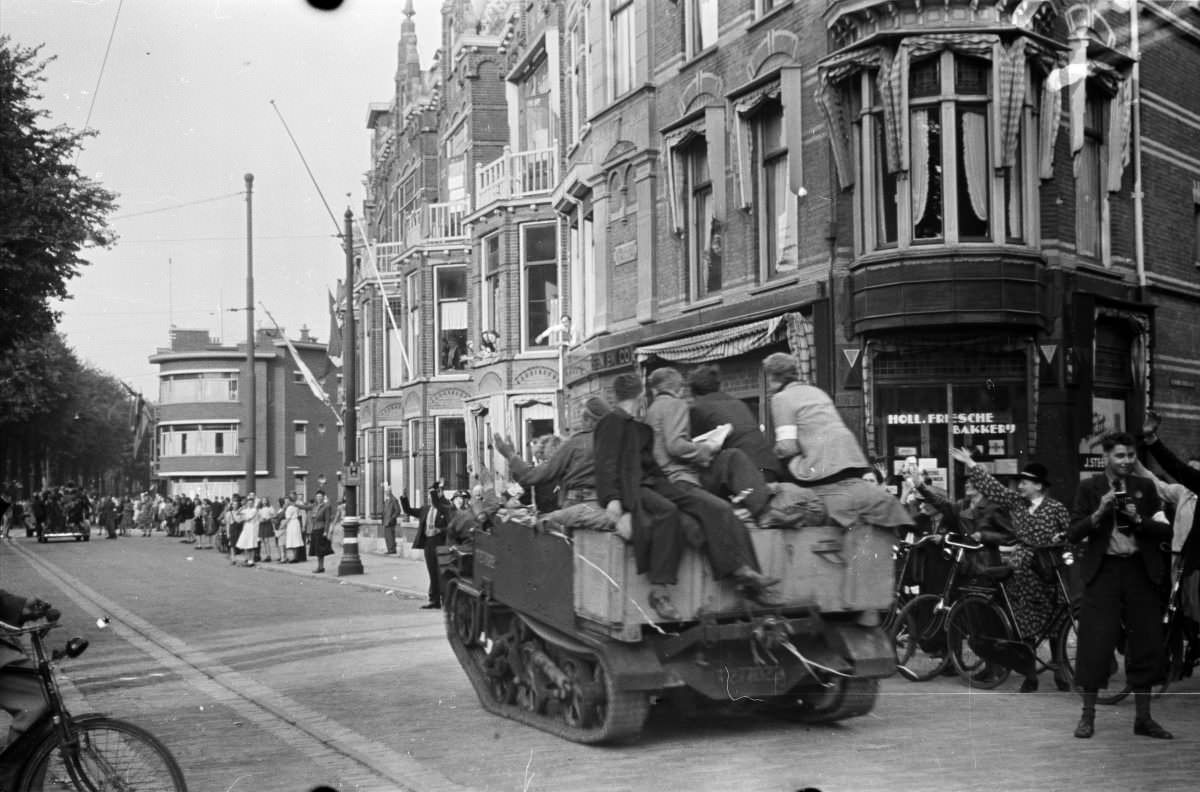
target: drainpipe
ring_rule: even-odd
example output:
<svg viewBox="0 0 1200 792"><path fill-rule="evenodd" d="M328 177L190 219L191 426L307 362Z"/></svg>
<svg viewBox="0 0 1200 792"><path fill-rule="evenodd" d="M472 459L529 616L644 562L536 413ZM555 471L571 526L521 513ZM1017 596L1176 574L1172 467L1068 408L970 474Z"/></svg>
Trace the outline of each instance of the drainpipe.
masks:
<svg viewBox="0 0 1200 792"><path fill-rule="evenodd" d="M1133 61L1131 76L1132 159L1134 178L1133 192L1134 228L1134 252L1139 301L1145 299L1146 276L1144 252L1144 226L1141 148L1140 85L1140 58L1139 5L1137 0L1130 2L1130 39L1129 52Z"/></svg>

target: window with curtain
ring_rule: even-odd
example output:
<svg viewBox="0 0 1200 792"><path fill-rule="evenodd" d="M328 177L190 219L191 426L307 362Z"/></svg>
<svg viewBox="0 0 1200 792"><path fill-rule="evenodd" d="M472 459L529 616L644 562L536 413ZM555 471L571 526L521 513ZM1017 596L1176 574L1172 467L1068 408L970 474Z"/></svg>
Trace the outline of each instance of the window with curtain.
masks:
<svg viewBox="0 0 1200 792"><path fill-rule="evenodd" d="M544 332L559 320L557 314L559 308L557 245L557 225L552 223L526 225L522 227L522 261L524 325L525 335L524 340L526 349L548 349L556 339Z"/></svg>
<svg viewBox="0 0 1200 792"><path fill-rule="evenodd" d="M384 343L387 353L387 388L392 389L400 388L403 383L405 375L404 361L407 350L402 348L402 340L393 325L393 321L399 323L404 315L402 300L397 297L388 298L387 304L391 314L385 314Z"/></svg>
<svg viewBox="0 0 1200 792"><path fill-rule="evenodd" d="M543 57L518 86L520 109L519 146L522 151L545 149L553 145L554 130L556 125L553 121L552 114L548 60Z"/></svg>
<svg viewBox="0 0 1200 792"><path fill-rule="evenodd" d="M1084 117L1084 143L1078 154L1079 161L1076 179L1076 245L1078 254L1098 258L1102 256L1101 239L1101 219L1103 191L1101 168L1104 161L1103 155L1106 103L1097 98L1089 96L1086 102Z"/></svg>
<svg viewBox="0 0 1200 792"><path fill-rule="evenodd" d="M705 138L697 136L684 145L682 152L684 179L687 255L688 292L691 299L699 299L721 291L723 275L721 230L715 220L713 201L713 188L708 159L708 144Z"/></svg>
<svg viewBox="0 0 1200 792"><path fill-rule="evenodd" d="M446 195L448 201L458 201L466 198L466 186L465 182L466 160L468 145L468 130L467 125L464 121L448 138L445 145L446 156L447 191ZM441 235L431 230L431 237Z"/></svg>
<svg viewBox="0 0 1200 792"><path fill-rule="evenodd" d="M878 72L870 71L861 76L860 96L866 98L862 108L862 128L860 134L863 151L863 171L871 176L870 228L873 234L871 248L889 247L896 245L898 224L897 215L898 186L896 174L887 169L886 138L883 106L878 84Z"/></svg>
<svg viewBox="0 0 1200 792"><path fill-rule="evenodd" d="M758 194L755 206L758 211L759 247L761 267L767 278L786 272L796 271L798 264L796 200L788 188L788 151L784 131L785 118L782 105L776 100L765 103L754 117L756 170L759 177Z"/></svg>
<svg viewBox="0 0 1200 792"><path fill-rule="evenodd" d="M437 374L463 370L467 367L468 311L466 288L466 267L439 267L435 268L437 321L436 335L438 342L438 357Z"/></svg>
<svg viewBox="0 0 1200 792"><path fill-rule="evenodd" d="M984 241L990 239L991 176L989 143L990 137L989 105L991 92L991 67L987 60L946 51L911 64L909 78L910 190L913 241Z"/></svg>
<svg viewBox="0 0 1200 792"><path fill-rule="evenodd" d="M420 272L413 272L408 275L405 282L407 309L405 332L405 340L409 357L410 369L410 379L420 376L421 365L420 340L420 326L421 322L420 309L421 302L420 283Z"/></svg>
<svg viewBox="0 0 1200 792"><path fill-rule="evenodd" d="M633 87L635 62L634 39L634 0L610 0L609 44L610 60L609 97L614 100L630 91Z"/></svg>
<svg viewBox="0 0 1200 792"><path fill-rule="evenodd" d="M590 75L589 62L588 19L589 9L585 6L578 10L578 16L571 22L567 37L568 47L568 94L571 110L569 120L568 141L576 141L588 117L588 92Z"/></svg>
<svg viewBox="0 0 1200 792"><path fill-rule="evenodd" d="M687 0L684 12L686 54L690 57L695 55L716 44L718 32L718 0Z"/></svg>
<svg viewBox="0 0 1200 792"><path fill-rule="evenodd" d="M490 331L499 332L501 321L500 310L503 303L500 291L500 234L496 232L484 238L483 247L484 294L482 301L481 332Z"/></svg>

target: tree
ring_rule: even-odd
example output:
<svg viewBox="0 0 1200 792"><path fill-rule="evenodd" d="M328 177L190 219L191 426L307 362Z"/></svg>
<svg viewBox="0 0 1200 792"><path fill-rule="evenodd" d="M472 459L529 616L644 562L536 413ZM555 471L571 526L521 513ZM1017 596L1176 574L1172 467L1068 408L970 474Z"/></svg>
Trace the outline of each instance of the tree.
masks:
<svg viewBox="0 0 1200 792"><path fill-rule="evenodd" d="M92 130L75 131L61 125L50 126L47 111L34 107L42 98L38 86L46 80L43 74L47 61L39 56L40 49L15 45L8 36L0 36L0 356L9 353L20 341L41 336L55 328L59 314L51 309L50 300L68 298L67 284L87 262L83 255L87 246L110 247L116 236L108 229L106 219L115 207L116 195L80 173L73 160Z"/></svg>

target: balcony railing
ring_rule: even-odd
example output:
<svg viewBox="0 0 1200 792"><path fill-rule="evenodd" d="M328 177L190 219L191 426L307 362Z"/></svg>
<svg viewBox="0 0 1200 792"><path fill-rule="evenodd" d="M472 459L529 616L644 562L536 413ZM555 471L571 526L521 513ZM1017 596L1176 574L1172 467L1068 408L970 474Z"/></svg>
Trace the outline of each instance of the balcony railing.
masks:
<svg viewBox="0 0 1200 792"><path fill-rule="evenodd" d="M506 146L503 154L493 162L476 167L476 194L477 208L499 200L553 191L557 181L557 155L554 147L512 153Z"/></svg>
<svg viewBox="0 0 1200 792"><path fill-rule="evenodd" d="M467 210L467 202L463 200L423 205L407 213L404 219L404 241L410 246L422 243L461 239L465 236L463 218Z"/></svg>
<svg viewBox="0 0 1200 792"><path fill-rule="evenodd" d="M381 272L391 272L402 255L416 245L461 240L466 236L463 220L468 208L467 200L454 201L422 205L406 213L401 224L401 241L377 242L372 245L372 252Z"/></svg>

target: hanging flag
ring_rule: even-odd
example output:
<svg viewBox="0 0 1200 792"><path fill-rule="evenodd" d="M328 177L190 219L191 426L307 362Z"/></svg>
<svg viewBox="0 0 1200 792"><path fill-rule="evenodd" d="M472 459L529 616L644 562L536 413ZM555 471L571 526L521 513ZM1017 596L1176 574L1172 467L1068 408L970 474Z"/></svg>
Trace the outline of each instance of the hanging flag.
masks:
<svg viewBox="0 0 1200 792"><path fill-rule="evenodd" d="M328 292L330 319L330 327L326 353L335 366L341 367L342 349L341 329L337 315L337 305L333 293Z"/></svg>
<svg viewBox="0 0 1200 792"><path fill-rule="evenodd" d="M412 372L411 360L408 354L395 316L391 304L391 300L387 299L388 292L381 276L379 267L374 255L373 246L365 242L367 235L359 220L355 218L355 223L364 241L364 249L366 253L364 278L373 277L383 300L383 305L388 322L392 330L394 342L400 352L403 365L408 372ZM353 284L346 284L347 295L351 292Z"/></svg>
<svg viewBox="0 0 1200 792"><path fill-rule="evenodd" d="M292 356L294 361L313 396L329 408L334 415L339 425L342 423L340 414L334 407L328 394L324 391L312 372L304 362L291 341L262 302L259 303L264 312L270 320L285 343Z"/></svg>

